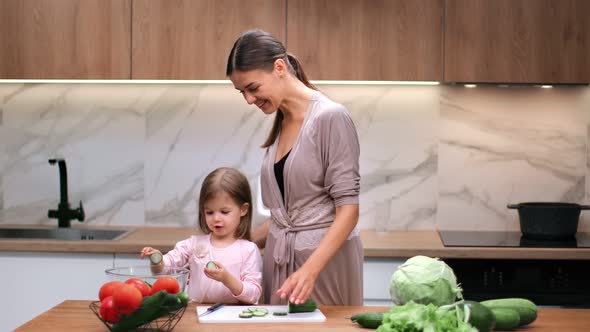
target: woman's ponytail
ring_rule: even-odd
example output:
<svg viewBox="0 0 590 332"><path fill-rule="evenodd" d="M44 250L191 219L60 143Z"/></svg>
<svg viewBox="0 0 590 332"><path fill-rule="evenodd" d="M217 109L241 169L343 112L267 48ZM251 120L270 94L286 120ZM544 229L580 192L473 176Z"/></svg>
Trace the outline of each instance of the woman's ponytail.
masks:
<svg viewBox="0 0 590 332"><path fill-rule="evenodd" d="M287 53L287 59L289 63L293 69L295 76L303 83L308 87L315 90L318 90L309 80L306 75L300 63L296 57L292 54L291 53Z"/></svg>
<svg viewBox="0 0 590 332"><path fill-rule="evenodd" d="M305 85L311 89L318 90L308 79L300 63L296 57L290 53L286 53L286 56L289 67L292 69L292 73ZM271 146L275 141L279 135L282 121L284 117L283 112L279 109L277 112L270 131L268 136L264 143L260 146L263 148L267 148Z"/></svg>

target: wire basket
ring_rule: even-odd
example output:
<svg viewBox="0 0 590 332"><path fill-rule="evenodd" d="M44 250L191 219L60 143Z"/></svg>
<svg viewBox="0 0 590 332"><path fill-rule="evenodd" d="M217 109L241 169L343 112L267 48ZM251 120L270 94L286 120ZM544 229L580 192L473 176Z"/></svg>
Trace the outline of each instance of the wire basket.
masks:
<svg viewBox="0 0 590 332"><path fill-rule="evenodd" d="M167 332L172 331L178 322L182 317L186 309L187 305L186 304L180 308L165 315L157 318L134 329L133 331L144 332ZM107 328L112 331L114 324L107 321L100 315L100 311L101 301L93 301L89 306L94 313ZM141 311L141 308L137 309Z"/></svg>

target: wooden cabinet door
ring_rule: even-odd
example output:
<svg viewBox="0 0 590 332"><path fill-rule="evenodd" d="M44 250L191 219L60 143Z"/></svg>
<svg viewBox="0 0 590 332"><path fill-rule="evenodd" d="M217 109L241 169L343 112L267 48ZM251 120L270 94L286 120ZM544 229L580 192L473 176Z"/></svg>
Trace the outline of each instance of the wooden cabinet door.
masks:
<svg viewBox="0 0 590 332"><path fill-rule="evenodd" d="M267 31L284 42L285 32L285 0L133 0L133 20L132 77L136 79L226 79L225 75L227 58L234 42L240 34L247 29L259 28Z"/></svg>
<svg viewBox="0 0 590 332"><path fill-rule="evenodd" d="M442 80L442 23L444 4L442 0L288 0L287 29L288 51L297 56L310 79L335 80L389 80L438 81Z"/></svg>
<svg viewBox="0 0 590 332"><path fill-rule="evenodd" d="M590 1L586 0L446 0L445 35L445 81L456 82L575 83L590 82Z"/></svg>
<svg viewBox="0 0 590 332"><path fill-rule="evenodd" d="M130 79L130 0L1 0L0 5L0 78L20 79Z"/></svg>

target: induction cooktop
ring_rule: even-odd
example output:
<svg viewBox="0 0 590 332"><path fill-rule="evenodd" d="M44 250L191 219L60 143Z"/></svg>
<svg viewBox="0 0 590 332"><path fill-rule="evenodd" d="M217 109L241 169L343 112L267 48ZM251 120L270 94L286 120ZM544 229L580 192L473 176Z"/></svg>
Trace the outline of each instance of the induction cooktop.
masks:
<svg viewBox="0 0 590 332"><path fill-rule="evenodd" d="M523 237L521 232L517 231L466 231L444 230L439 230L440 237L445 247L527 247L550 248L590 248L590 233L577 233L575 238L560 240L552 240L534 239Z"/></svg>

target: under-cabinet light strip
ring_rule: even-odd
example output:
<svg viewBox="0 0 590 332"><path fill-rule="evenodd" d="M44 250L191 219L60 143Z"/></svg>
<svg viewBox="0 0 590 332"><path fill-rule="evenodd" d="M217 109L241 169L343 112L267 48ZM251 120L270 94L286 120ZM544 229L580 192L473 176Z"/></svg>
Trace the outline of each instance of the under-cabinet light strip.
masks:
<svg viewBox="0 0 590 332"><path fill-rule="evenodd" d="M108 79L102 80L98 79L5 79L0 81L0 83L29 83L36 84L41 83L64 84L95 84L99 83L102 84L229 84L232 82L228 80L124 80L114 79L110 80Z"/></svg>
<svg viewBox="0 0 590 332"><path fill-rule="evenodd" d="M4 83L23 84L27 83L34 84L46 83L57 84L117 84L231 84L231 80L94 80L64 79L0 79L0 84ZM312 80L311 83L319 85L438 85L440 82L428 81L350 81L328 80Z"/></svg>
<svg viewBox="0 0 590 332"><path fill-rule="evenodd" d="M439 82L431 81L350 81L328 80L322 80L314 81L310 81L314 84L323 85L321 84L330 85L439 85Z"/></svg>
<svg viewBox="0 0 590 332"><path fill-rule="evenodd" d="M144 80L112 79L21 79L0 79L0 84L27 84L39 84L43 83L58 84L213 84L228 85L232 84L230 80ZM436 85L447 84L453 85L456 83L442 83L434 81L372 81L350 80L312 80L311 82L316 85ZM503 87L518 86L528 85L541 88L552 88L553 85L546 84L517 84L495 83L484 83L484 85ZM468 88L473 88L479 85L475 83L459 83ZM582 85L586 86L586 84L563 84L566 85Z"/></svg>

